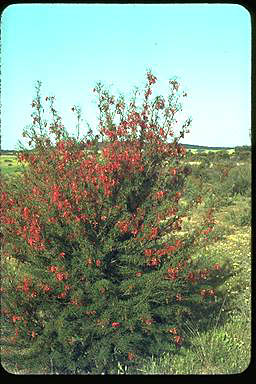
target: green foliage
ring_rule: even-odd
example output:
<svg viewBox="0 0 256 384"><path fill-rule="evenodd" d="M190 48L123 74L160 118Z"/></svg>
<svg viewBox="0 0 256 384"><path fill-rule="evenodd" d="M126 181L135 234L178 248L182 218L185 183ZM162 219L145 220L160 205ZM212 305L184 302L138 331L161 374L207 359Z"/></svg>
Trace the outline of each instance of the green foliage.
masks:
<svg viewBox="0 0 256 384"><path fill-rule="evenodd" d="M232 197L236 196L237 195L246 196L250 196L251 192L251 165L248 161L247 163L236 166L231 169L228 176L223 182L222 184L223 192L224 193Z"/></svg>

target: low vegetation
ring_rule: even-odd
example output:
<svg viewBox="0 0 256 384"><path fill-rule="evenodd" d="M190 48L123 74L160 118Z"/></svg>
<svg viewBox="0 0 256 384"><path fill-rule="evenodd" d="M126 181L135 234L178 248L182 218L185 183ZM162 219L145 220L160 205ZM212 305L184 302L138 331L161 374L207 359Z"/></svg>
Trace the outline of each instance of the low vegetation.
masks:
<svg viewBox="0 0 256 384"><path fill-rule="evenodd" d="M193 170L190 176L191 182L204 185L204 198L200 209L195 210L192 220L196 221L200 220L200 216L204 211L204 206L215 208L216 225L215 230L219 237L214 244L200 244L193 254L193 258L203 258L221 263L228 262L233 272L228 279L223 282L221 290L224 298L223 304L218 312L208 312L207 322L196 319L191 319L184 323L184 333L190 340L189 345L181 346L177 354L165 353L157 358L146 359L139 369L135 372L126 366L120 364L114 373L127 374L230 374L243 372L250 365L251 339L251 183L251 170L250 154L245 158L244 154L231 152L223 159L223 151L218 158L218 152L214 152L214 159L211 151L206 156L204 152L198 153L193 149L193 158L190 163ZM19 165L14 155L1 155L1 171L7 177L19 179ZM14 367L4 367L16 373L27 373ZM224 182L220 179L224 169L231 171L224 178ZM184 227L187 232L190 228L190 222L184 221ZM43 366L40 372L46 373Z"/></svg>

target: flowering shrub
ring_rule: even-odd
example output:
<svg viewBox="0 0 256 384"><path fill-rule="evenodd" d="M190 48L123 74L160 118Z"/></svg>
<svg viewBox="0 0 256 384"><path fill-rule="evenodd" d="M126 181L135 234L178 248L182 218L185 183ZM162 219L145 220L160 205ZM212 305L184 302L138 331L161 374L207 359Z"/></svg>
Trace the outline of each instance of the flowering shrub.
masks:
<svg viewBox="0 0 256 384"><path fill-rule="evenodd" d="M208 236L214 225L211 212L202 227L197 228L186 238L176 237L182 226L182 218L188 214L190 208L202 201L192 196L186 208L180 202L185 193L186 178L190 171L179 162L186 157L186 149L179 144L179 140L188 131L191 121L187 120L181 125L179 134L175 136L176 114L181 110L180 97L187 95L179 91L180 85L174 80L169 81L170 91L167 100L160 96L153 97L152 88L157 79L148 71L142 104L138 106L137 91L128 103L121 97L115 99L98 83L94 90L98 96L99 116L99 130L95 136L90 129L83 139L73 137L68 134L54 106L54 98L47 96L53 121L49 123L43 119L43 108L38 84L36 97L33 101L32 126L23 132L33 150L20 150L19 161L26 165L18 182L3 183L1 199L3 231L2 245L4 269L2 290L2 319L7 338L4 343L8 349L4 360L32 367L43 361L50 370L63 373L96 372L107 371L121 362L128 365L138 363L142 357L176 349L183 343L182 324L184 317L189 316L195 308L216 302L216 291L207 284L207 279L216 273L216 264L206 270L200 269L190 256L195 239ZM13 351L22 347L26 350L25 356ZM73 107L74 112L81 112Z"/></svg>

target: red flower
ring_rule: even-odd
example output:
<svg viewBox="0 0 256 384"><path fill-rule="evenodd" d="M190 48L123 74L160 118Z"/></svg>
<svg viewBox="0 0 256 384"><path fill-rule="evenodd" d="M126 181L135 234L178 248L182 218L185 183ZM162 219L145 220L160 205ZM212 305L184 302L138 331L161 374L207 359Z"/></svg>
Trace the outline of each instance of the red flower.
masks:
<svg viewBox="0 0 256 384"><path fill-rule="evenodd" d="M9 202L12 207L15 203L14 199L10 198L9 201Z"/></svg>
<svg viewBox="0 0 256 384"><path fill-rule="evenodd" d="M61 201L58 201L57 207L59 208L57 209L62 209L63 205Z"/></svg>
<svg viewBox="0 0 256 384"><path fill-rule="evenodd" d="M128 223L124 221L122 221L118 223L119 228L122 233L128 232Z"/></svg>
<svg viewBox="0 0 256 384"><path fill-rule="evenodd" d="M56 297L61 298L65 298L66 296L66 292L65 291L61 293Z"/></svg>
<svg viewBox="0 0 256 384"><path fill-rule="evenodd" d="M146 256L147 256L151 257L153 254L153 250L151 249L148 249L144 250L145 257Z"/></svg>
<svg viewBox="0 0 256 384"><path fill-rule="evenodd" d="M178 345L180 345L182 341L182 337L180 336L174 336L175 343Z"/></svg>
<svg viewBox="0 0 256 384"><path fill-rule="evenodd" d="M146 99L149 95L153 94L152 93L151 89L148 89L145 94Z"/></svg>
<svg viewBox="0 0 256 384"><path fill-rule="evenodd" d="M167 270L168 275L167 278L167 279L176 280L178 272L178 268L177 267L173 268L174 267L169 267Z"/></svg>
<svg viewBox="0 0 256 384"><path fill-rule="evenodd" d="M209 291L208 289L208 294L211 296L216 296L216 292L212 289L210 289Z"/></svg>
<svg viewBox="0 0 256 384"><path fill-rule="evenodd" d="M181 192L176 192L175 197L176 202L178 202L178 200L179 200L181 196Z"/></svg>
<svg viewBox="0 0 256 384"><path fill-rule="evenodd" d="M96 311L94 310L90 310L92 311L86 311L85 314L90 315L95 315L96 313Z"/></svg>
<svg viewBox="0 0 256 384"><path fill-rule="evenodd" d="M33 238L29 238L28 243L31 247L35 241Z"/></svg>
<svg viewBox="0 0 256 384"><path fill-rule="evenodd" d="M50 291L51 290L53 289L51 287L47 285L43 285L42 288L45 293Z"/></svg>
<svg viewBox="0 0 256 384"><path fill-rule="evenodd" d="M55 219L57 218L51 217L49 219L48 217L48 222L51 223L56 223L57 220Z"/></svg>
<svg viewBox="0 0 256 384"><path fill-rule="evenodd" d="M180 247L181 245L181 240L176 240L176 247Z"/></svg>
<svg viewBox="0 0 256 384"><path fill-rule="evenodd" d="M68 303L75 305L79 305L78 301L76 300L78 299L74 299L72 300Z"/></svg>
<svg viewBox="0 0 256 384"><path fill-rule="evenodd" d="M120 326L122 324L119 322L112 322L112 327L116 328Z"/></svg>
<svg viewBox="0 0 256 384"><path fill-rule="evenodd" d="M176 247L174 246L168 246L167 249L168 252L171 252L176 250Z"/></svg>
<svg viewBox="0 0 256 384"><path fill-rule="evenodd" d="M102 263L101 260L97 259L96 260L96 265L98 268L101 264Z"/></svg>
<svg viewBox="0 0 256 384"><path fill-rule="evenodd" d="M190 280L193 284L195 282L196 278L195 279L195 274L193 272L189 272L187 277L189 281Z"/></svg>
<svg viewBox="0 0 256 384"><path fill-rule="evenodd" d="M209 228L205 230L202 230L201 233L203 234L209 234L210 230Z"/></svg>
<svg viewBox="0 0 256 384"><path fill-rule="evenodd" d="M2 201L6 201L7 199L7 193L6 192L2 192L1 199Z"/></svg>
<svg viewBox="0 0 256 384"><path fill-rule="evenodd" d="M171 168L171 172L170 170L171 175L175 176L177 173L177 172L176 168Z"/></svg>
<svg viewBox="0 0 256 384"><path fill-rule="evenodd" d="M67 285L64 285L64 290L67 291L71 289L71 286Z"/></svg>
<svg viewBox="0 0 256 384"><path fill-rule="evenodd" d="M129 361L134 360L135 360L135 354L131 353L133 352L128 352L128 359Z"/></svg>
<svg viewBox="0 0 256 384"><path fill-rule="evenodd" d="M196 202L200 204L202 202L202 198L203 197L199 196L196 198Z"/></svg>
<svg viewBox="0 0 256 384"><path fill-rule="evenodd" d="M135 236L138 234L138 229L135 229L130 232Z"/></svg>
<svg viewBox="0 0 256 384"><path fill-rule="evenodd" d="M210 272L206 269L207 270L203 270L199 271L199 274L200 278L206 280L209 273Z"/></svg>
<svg viewBox="0 0 256 384"><path fill-rule="evenodd" d="M93 262L92 258L88 258L86 261L86 263L89 267L90 266L94 263Z"/></svg>
<svg viewBox="0 0 256 384"><path fill-rule="evenodd" d="M160 249L156 251L156 254L160 257L166 254L167 254L167 250L165 249Z"/></svg>
<svg viewBox="0 0 256 384"><path fill-rule="evenodd" d="M13 323L14 322L22 320L21 319L21 317L19 316L14 315L12 318Z"/></svg>
<svg viewBox="0 0 256 384"><path fill-rule="evenodd" d="M35 331L33 330L32 329L31 335L33 338L37 335Z"/></svg>
<svg viewBox="0 0 256 384"><path fill-rule="evenodd" d="M55 272L59 269L58 268L57 266L52 266L48 267L48 270L51 272Z"/></svg>
<svg viewBox="0 0 256 384"><path fill-rule="evenodd" d="M152 73L148 72L147 75L148 80L150 85L155 83L157 79Z"/></svg>
<svg viewBox="0 0 256 384"><path fill-rule="evenodd" d="M63 215L61 216L64 217L68 217L69 216L69 212L68 211L64 211Z"/></svg>
<svg viewBox="0 0 256 384"><path fill-rule="evenodd" d="M26 278L24 278L23 286L22 290L26 293L28 293L30 284L30 281Z"/></svg>
<svg viewBox="0 0 256 384"><path fill-rule="evenodd" d="M57 191L53 192L53 197L52 202L57 202L59 197L59 193L60 192Z"/></svg>
<svg viewBox="0 0 256 384"><path fill-rule="evenodd" d="M56 273L55 275L57 280L61 281L66 280L67 277L66 274L62 273Z"/></svg>
<svg viewBox="0 0 256 384"><path fill-rule="evenodd" d="M154 257L150 260L149 265L152 266L156 266L161 262L156 258Z"/></svg>
<svg viewBox="0 0 256 384"><path fill-rule="evenodd" d="M29 218L29 210L26 206L23 211L23 216L26 220L27 219Z"/></svg>
<svg viewBox="0 0 256 384"><path fill-rule="evenodd" d="M151 239L156 237L158 232L158 229L156 228L152 228L150 237Z"/></svg>
<svg viewBox="0 0 256 384"><path fill-rule="evenodd" d="M160 192L156 192L156 198L159 199L160 199L164 196L165 192L163 191L158 191Z"/></svg>

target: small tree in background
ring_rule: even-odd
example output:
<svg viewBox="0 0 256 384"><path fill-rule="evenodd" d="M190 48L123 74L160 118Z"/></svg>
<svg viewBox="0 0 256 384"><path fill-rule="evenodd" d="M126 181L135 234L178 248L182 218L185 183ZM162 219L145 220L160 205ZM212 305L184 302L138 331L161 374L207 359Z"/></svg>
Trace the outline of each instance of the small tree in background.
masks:
<svg viewBox="0 0 256 384"><path fill-rule="evenodd" d="M187 216L190 209L201 201L196 189L184 205L185 182L190 169L182 163L187 152L179 143L191 124L190 118L182 124L176 136L174 131L177 113L181 110L180 97L185 96L176 80L170 80L169 97L152 96L152 88L158 79L149 71L140 105L137 91L127 103L123 97L114 98L99 82L94 90L98 96L99 116L99 130L95 136L90 129L83 139L71 137L64 127L54 105L54 98L46 97L52 118L50 123L44 120L39 82L33 103L32 126L23 132L33 150L27 151L23 148L19 155L20 161L25 165L18 183L3 183L1 215L3 223L2 317L4 340L4 362L16 363L16 368L38 369L42 363L53 373L109 372L117 367L117 363L137 365L142 358L177 349L183 343L182 324L187 316L217 302L216 292L209 279L219 272L219 264L206 269L191 259L192 248L202 236L210 238L214 223L212 212L208 212L203 223L186 236L179 236L183 217ZM74 112L81 112L74 107Z"/></svg>

